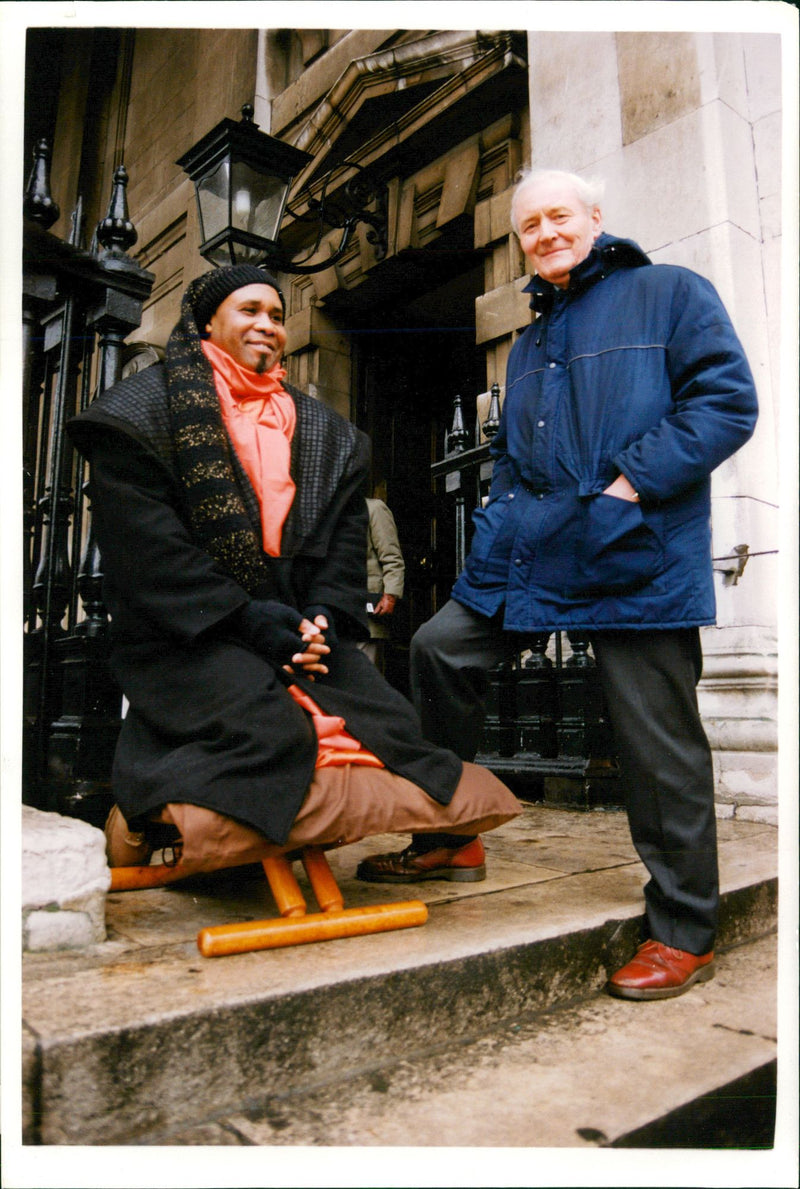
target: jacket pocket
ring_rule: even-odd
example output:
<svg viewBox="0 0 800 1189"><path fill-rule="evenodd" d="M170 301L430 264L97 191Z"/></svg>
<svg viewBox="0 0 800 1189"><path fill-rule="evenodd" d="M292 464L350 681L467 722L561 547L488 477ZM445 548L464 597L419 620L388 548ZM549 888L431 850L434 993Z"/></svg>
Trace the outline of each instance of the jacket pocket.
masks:
<svg viewBox="0 0 800 1189"><path fill-rule="evenodd" d="M652 525L646 521L639 503L603 494L599 494L583 502L575 542L575 565L566 592L569 597L589 597L633 591L652 581L663 568L663 543Z"/></svg>
<svg viewBox="0 0 800 1189"><path fill-rule="evenodd" d="M483 581L488 577L505 576L508 564L508 555L516 528L516 522L508 523L514 499L513 494L505 493L489 501L486 506L477 508L473 514L474 530L468 557L472 578L477 581Z"/></svg>

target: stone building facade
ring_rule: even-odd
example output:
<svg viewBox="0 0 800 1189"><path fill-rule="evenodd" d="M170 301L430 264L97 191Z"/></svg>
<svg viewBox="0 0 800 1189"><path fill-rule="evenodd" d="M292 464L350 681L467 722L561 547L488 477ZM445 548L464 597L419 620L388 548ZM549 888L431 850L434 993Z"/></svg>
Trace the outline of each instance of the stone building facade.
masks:
<svg viewBox="0 0 800 1189"><path fill-rule="evenodd" d="M429 465L441 456L454 396L460 395L472 423L485 405L477 397L503 378L510 345L529 322L524 259L508 222L514 176L523 164L557 167L606 178L605 227L639 242L654 260L688 265L715 282L745 344L758 384L762 412L755 438L714 476L714 551L717 573L718 627L704 631L706 668L700 696L717 763L719 813L768 821L776 817L778 437L781 205L781 37L771 33L177 29L39 31L29 43L28 74L57 59L49 101L29 107L27 134L53 137L52 187L63 213L53 232L66 235L71 205L82 194L89 228L100 218L114 168L123 160L130 176L128 202L139 240L131 253L156 279L136 340L163 349L187 282L207 267L201 256L193 187L175 161L222 117L237 118L242 104L252 103L261 129L313 155L293 191L283 239L300 256L310 248L307 198L324 184L335 194L360 169L387 186L388 247L380 260L363 224L344 259L309 276L287 276L289 378L358 423L374 440L374 485L385 491L399 526L409 571L401 631L407 638L445 596L453 576L445 558L448 531L429 480ZM330 232L313 259L329 259L339 234Z"/></svg>

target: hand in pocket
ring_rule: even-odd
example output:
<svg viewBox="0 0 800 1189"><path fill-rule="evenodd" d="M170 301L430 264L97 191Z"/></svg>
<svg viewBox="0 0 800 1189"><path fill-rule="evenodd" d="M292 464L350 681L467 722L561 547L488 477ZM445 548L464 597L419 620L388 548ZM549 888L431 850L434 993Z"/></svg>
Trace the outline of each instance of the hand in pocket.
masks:
<svg viewBox="0 0 800 1189"><path fill-rule="evenodd" d="M645 585L655 577L663 563L663 548L658 536L646 521L638 502L603 493L586 501L583 513L581 531L576 543L576 561L574 586L569 592L572 597L631 591Z"/></svg>

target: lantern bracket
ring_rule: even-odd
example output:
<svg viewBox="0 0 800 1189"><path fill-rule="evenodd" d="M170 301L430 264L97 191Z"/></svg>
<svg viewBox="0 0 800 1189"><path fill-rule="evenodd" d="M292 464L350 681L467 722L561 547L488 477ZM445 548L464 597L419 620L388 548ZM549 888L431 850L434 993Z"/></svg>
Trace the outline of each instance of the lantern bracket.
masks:
<svg viewBox="0 0 800 1189"><path fill-rule="evenodd" d="M286 203L294 177L312 161L311 155L262 132L253 120L253 105L245 104L240 122L225 118L177 161L195 184L202 241L199 252L214 265L245 263L266 264L276 271L299 275L316 273L333 266L347 253L354 230L362 222L370 227L366 238L374 247L377 260L384 259L387 248L387 197L385 184L372 185L362 167L350 160L344 164L357 170L334 199L327 194L331 173L323 179L319 197L312 195L305 199L307 213L297 214ZM277 241L285 211L296 220L317 223L315 242L302 261L294 261ZM321 262L308 263L319 251L325 233L332 228L342 232L337 248Z"/></svg>

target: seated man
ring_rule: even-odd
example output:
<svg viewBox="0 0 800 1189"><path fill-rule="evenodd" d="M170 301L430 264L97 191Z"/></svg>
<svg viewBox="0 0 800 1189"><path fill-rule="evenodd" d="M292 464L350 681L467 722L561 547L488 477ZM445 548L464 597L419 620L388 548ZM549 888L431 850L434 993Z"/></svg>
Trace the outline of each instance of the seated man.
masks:
<svg viewBox="0 0 800 1189"><path fill-rule="evenodd" d="M112 670L129 702L116 750L113 778L117 807L108 825L110 861L115 865L145 861L155 843L154 822L178 827L186 867L199 871L249 861L312 843L338 845L387 830L431 832L464 839L468 859L444 857L444 878L483 878L481 832L517 815L519 802L488 772L423 739L414 708L387 683L356 645L368 635L364 604L369 446L364 434L321 403L283 383L284 300L273 277L253 265L215 270L191 282L184 295L181 316L168 341L165 362L120 382L69 423L70 436L91 464L90 497L104 571L104 595L111 619Z"/></svg>

